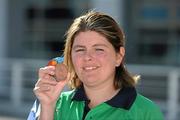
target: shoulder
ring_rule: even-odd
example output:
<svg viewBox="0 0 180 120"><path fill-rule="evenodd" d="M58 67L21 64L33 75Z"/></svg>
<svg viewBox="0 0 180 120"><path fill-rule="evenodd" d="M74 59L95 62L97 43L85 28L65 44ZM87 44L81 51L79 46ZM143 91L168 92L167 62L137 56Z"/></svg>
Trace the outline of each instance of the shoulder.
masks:
<svg viewBox="0 0 180 120"><path fill-rule="evenodd" d="M135 101L137 105L143 107L143 105L146 109L148 107L153 108L151 107L156 107L156 104L151 100L144 96L140 94L137 94L136 100Z"/></svg>
<svg viewBox="0 0 180 120"><path fill-rule="evenodd" d="M136 107L146 110L152 110L150 111L155 110L159 109L159 107L151 100L144 96L140 94L137 94L137 96L135 102Z"/></svg>
<svg viewBox="0 0 180 120"><path fill-rule="evenodd" d="M156 104L151 100L144 96L140 94L137 94L137 96L133 105L133 108L140 112L141 112L145 115L143 116L149 117L150 117L150 118L154 116L155 118L159 118L159 120L162 120L163 118L163 117L162 113L160 109L157 105L158 104Z"/></svg>

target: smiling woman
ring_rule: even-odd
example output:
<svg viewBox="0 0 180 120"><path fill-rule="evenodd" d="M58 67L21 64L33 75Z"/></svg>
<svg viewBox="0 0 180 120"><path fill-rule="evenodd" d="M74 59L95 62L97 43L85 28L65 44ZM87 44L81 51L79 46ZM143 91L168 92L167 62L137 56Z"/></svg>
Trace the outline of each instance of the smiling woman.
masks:
<svg viewBox="0 0 180 120"><path fill-rule="evenodd" d="M91 11L86 14L75 19L68 31L66 35L67 35L64 53L64 63L68 69L68 74L65 80L57 82L54 77L56 69L54 66L50 66L40 69L38 82L36 83L34 91L41 104L40 111L38 116L40 120L86 120L90 119L101 120L138 120L162 120L163 118L162 114L157 106L149 99L136 92L135 85L137 81L137 76L131 76L125 68L124 60L125 52L125 39L124 34L113 18L103 13ZM62 90L67 83L74 90L66 92L62 92Z"/></svg>
<svg viewBox="0 0 180 120"><path fill-rule="evenodd" d="M93 85L94 89L96 87L102 87L102 88L109 85L113 85L114 81L115 70L116 66L119 66L121 62L124 55L124 51L122 52L120 56L120 52L116 53L113 47L107 40L105 37L98 33L93 31L88 31L84 32L81 32L75 37L71 52L72 62L74 66L75 72L77 74L78 78L84 85L84 88L88 86ZM119 49L123 49L123 46L122 48Z"/></svg>
<svg viewBox="0 0 180 120"><path fill-rule="evenodd" d="M121 86L134 86L136 82L137 78L136 76L132 77L125 68L124 65L124 57L125 49L124 51L125 43L125 37L123 32L119 27L115 20L109 16L107 15L96 12L91 11L85 15L75 19L73 23L69 29L67 33L67 37L66 42L64 54L66 64L70 67L73 73L71 81L71 88L75 88L81 85L81 82L78 77L74 70L71 56L72 48L73 48L78 45L75 45L76 41L83 32L87 32L91 33L91 34L83 36L85 38L80 38L79 42L85 42L82 44L91 44L88 42L92 41L96 41L97 43L95 44L102 44L97 42L99 38L101 40L102 40L111 46L116 54L117 55L121 56L119 66L116 67L115 77L115 81L114 82L115 88L119 88ZM112 61L114 57L113 57L108 60L109 62ZM87 46L81 45L81 49L83 46L84 48ZM107 46L103 42L103 46ZM95 32L93 35L91 31ZM95 37L100 37L97 39L98 38ZM98 45L93 45L96 46Z"/></svg>

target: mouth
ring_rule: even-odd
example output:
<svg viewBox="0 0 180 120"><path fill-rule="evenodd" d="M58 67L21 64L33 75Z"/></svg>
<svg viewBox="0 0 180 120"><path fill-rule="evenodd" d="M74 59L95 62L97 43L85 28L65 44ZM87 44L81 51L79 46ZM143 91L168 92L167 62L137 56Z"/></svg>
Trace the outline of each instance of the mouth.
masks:
<svg viewBox="0 0 180 120"><path fill-rule="evenodd" d="M99 68L98 66L89 66L87 67L83 67L83 70L86 71L93 71Z"/></svg>

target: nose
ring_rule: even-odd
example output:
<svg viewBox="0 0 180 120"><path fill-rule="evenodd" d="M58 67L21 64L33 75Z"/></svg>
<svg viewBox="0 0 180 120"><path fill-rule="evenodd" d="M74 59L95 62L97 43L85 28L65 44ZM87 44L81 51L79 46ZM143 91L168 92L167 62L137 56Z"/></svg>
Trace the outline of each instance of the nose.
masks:
<svg viewBox="0 0 180 120"><path fill-rule="evenodd" d="M93 58L93 53L91 51L87 51L84 56L84 59L87 61L91 61Z"/></svg>

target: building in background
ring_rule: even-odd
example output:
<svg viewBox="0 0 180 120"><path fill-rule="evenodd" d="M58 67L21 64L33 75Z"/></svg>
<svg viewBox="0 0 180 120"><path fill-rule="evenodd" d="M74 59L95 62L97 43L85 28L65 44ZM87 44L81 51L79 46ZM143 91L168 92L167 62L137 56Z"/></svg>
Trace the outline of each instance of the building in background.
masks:
<svg viewBox="0 0 180 120"><path fill-rule="evenodd" d="M137 87L141 93L157 102L165 115L167 120L177 120L180 106L180 96L178 96L179 88L180 84L179 80L180 76L179 68L180 64L180 25L178 22L180 18L180 3L176 0L113 0L37 0L0 0L0 71L0 115L8 115L22 118L26 118L29 111L35 98L33 94L32 90L37 79L37 71L39 67L46 65L48 60L54 57L62 55L64 45L65 33L74 18L86 12L91 9L107 13L117 20L120 25L125 31L127 43L126 48L126 59L128 67L133 73L142 75L142 79Z"/></svg>

